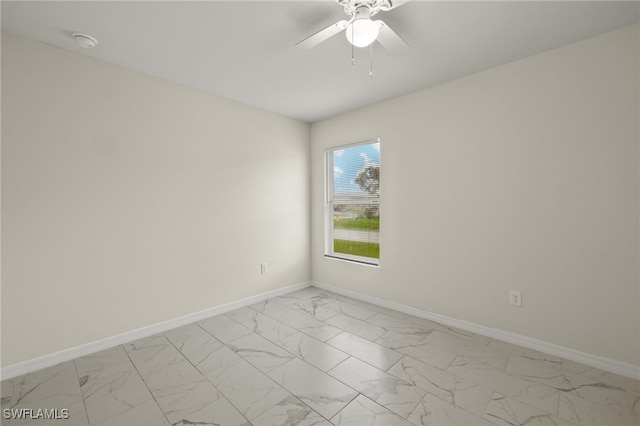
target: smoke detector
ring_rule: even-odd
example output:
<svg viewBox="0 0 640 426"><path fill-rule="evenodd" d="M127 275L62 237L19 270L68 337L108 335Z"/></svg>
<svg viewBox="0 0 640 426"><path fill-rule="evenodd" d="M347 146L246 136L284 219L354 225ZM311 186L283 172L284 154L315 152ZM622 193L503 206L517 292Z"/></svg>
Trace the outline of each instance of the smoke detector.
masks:
<svg viewBox="0 0 640 426"><path fill-rule="evenodd" d="M98 41L93 37L89 35L82 33L75 32L71 34L73 35L72 36L81 47L89 49L90 48L94 48L98 43Z"/></svg>

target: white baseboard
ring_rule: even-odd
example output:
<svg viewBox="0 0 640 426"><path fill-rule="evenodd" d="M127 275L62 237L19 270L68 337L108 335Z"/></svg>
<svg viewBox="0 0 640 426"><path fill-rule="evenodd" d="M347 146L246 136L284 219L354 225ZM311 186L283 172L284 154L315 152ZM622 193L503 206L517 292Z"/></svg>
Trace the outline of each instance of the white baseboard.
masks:
<svg viewBox="0 0 640 426"><path fill-rule="evenodd" d="M141 328L64 350L8 366L0 369L0 376L3 380L12 378L51 366L83 356L159 333L224 313L268 299L279 296L308 287L313 283L308 281L270 291L236 301L228 303Z"/></svg>
<svg viewBox="0 0 640 426"><path fill-rule="evenodd" d="M444 325L454 327L481 335L535 350L617 374L635 379L640 381L640 367L635 365L579 351L515 333L489 327L467 321L461 320L409 306L320 282L312 281L312 286L365 302L384 307L436 322Z"/></svg>
<svg viewBox="0 0 640 426"><path fill-rule="evenodd" d="M514 333L497 329L431 312L331 285L315 281L309 281L274 290L155 324L85 344L5 367L0 370L0 376L3 380L12 378L106 349L214 316L311 286L326 290L362 301L398 311L453 327L546 353L634 379L640 380L640 367L626 363L590 354Z"/></svg>

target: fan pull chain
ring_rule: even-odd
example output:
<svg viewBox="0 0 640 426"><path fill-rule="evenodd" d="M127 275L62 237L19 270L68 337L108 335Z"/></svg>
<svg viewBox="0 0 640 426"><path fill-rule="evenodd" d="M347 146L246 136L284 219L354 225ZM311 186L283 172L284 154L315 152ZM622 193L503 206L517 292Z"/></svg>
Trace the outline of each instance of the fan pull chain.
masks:
<svg viewBox="0 0 640 426"><path fill-rule="evenodd" d="M351 44L351 56L352 66L355 65L355 64L354 45L352 44ZM353 41L354 30L352 25L351 29L352 33L352 39Z"/></svg>
<svg viewBox="0 0 640 426"><path fill-rule="evenodd" d="M373 76L373 43L371 43L370 46L370 70L369 75L371 79Z"/></svg>

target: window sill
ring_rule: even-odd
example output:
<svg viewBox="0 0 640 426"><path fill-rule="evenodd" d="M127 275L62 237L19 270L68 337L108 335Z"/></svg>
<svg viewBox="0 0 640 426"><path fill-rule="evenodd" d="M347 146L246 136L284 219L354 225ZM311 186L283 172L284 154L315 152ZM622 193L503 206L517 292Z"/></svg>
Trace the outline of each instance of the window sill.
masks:
<svg viewBox="0 0 640 426"><path fill-rule="evenodd" d="M325 254L324 257L331 260L345 262L359 265L377 268L381 268L379 263L374 263L369 261L356 259L350 259L336 256L328 254Z"/></svg>

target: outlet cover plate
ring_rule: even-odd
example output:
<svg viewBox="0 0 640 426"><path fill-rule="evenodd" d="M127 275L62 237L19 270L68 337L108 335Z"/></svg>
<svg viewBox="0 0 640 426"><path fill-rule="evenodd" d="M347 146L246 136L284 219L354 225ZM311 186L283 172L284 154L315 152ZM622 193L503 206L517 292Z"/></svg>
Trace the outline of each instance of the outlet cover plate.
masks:
<svg viewBox="0 0 640 426"><path fill-rule="evenodd" d="M509 301L511 305L519 307L522 307L522 296L520 291L513 291L513 290L509 292Z"/></svg>

